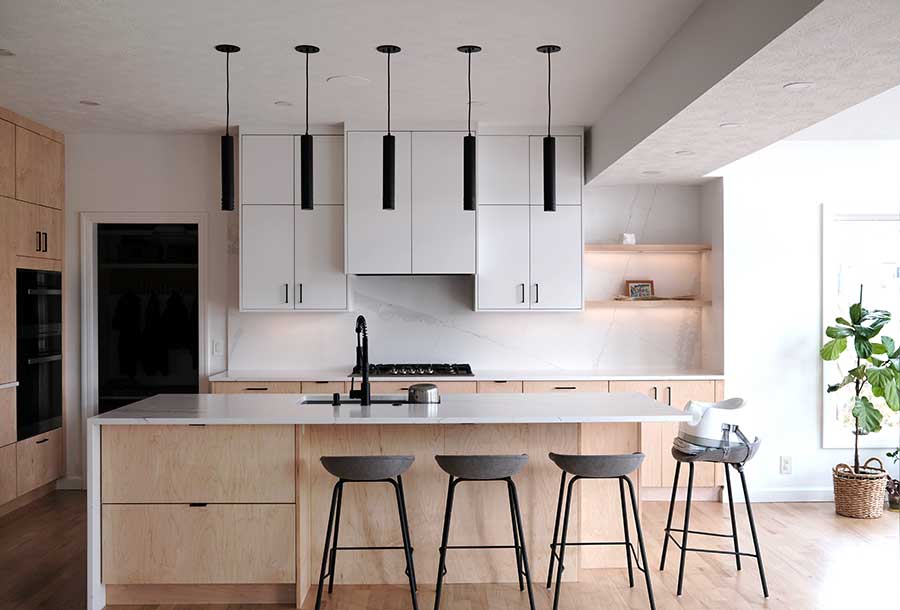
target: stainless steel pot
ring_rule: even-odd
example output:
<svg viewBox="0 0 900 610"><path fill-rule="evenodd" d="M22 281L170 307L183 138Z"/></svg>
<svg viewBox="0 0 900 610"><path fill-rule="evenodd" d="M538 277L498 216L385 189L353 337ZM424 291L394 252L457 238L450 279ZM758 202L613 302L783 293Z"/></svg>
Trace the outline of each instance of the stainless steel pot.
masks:
<svg viewBox="0 0 900 610"><path fill-rule="evenodd" d="M414 404L435 404L440 403L440 394L437 386L430 383L411 384L408 391L408 402Z"/></svg>

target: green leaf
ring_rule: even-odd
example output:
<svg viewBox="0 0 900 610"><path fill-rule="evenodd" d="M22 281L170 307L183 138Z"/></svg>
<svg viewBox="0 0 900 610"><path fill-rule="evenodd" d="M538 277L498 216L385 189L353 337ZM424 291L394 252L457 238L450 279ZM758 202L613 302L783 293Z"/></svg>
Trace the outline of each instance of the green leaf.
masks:
<svg viewBox="0 0 900 610"><path fill-rule="evenodd" d="M861 303L856 303L850 306L850 314L853 325L856 325L860 323L865 315L869 312L863 308L862 309Z"/></svg>
<svg viewBox="0 0 900 610"><path fill-rule="evenodd" d="M858 429L861 433L866 434L880 431L883 416L879 410L865 397L856 398L855 405L852 410L852 414L856 420Z"/></svg>
<svg viewBox="0 0 900 610"><path fill-rule="evenodd" d="M853 327L855 336L859 338L870 339L876 336L881 328L875 328L859 325Z"/></svg>
<svg viewBox="0 0 900 610"><path fill-rule="evenodd" d="M894 379L889 383L885 384L883 387L883 392L885 401L889 408L894 411L900 411L900 389L898 389L898 383L896 379Z"/></svg>
<svg viewBox="0 0 900 610"><path fill-rule="evenodd" d="M884 310L872 310L874 311L869 311L863 314L862 321L870 320L874 320L888 322L891 318L891 312Z"/></svg>
<svg viewBox="0 0 900 610"><path fill-rule="evenodd" d="M886 353L891 354L896 350L894 339L885 335L881 337L881 344L886 351L882 353Z"/></svg>
<svg viewBox="0 0 900 610"><path fill-rule="evenodd" d="M872 344L866 339L861 339L857 337L854 341L854 345L856 353L859 357L864 359L869 357L872 353Z"/></svg>
<svg viewBox="0 0 900 610"><path fill-rule="evenodd" d="M830 361L837 360L842 352L847 348L847 338L837 338L828 342L821 348L820 353L823 360Z"/></svg>
<svg viewBox="0 0 900 610"><path fill-rule="evenodd" d="M893 372L889 369L881 367L871 367L866 370L866 375L869 382L873 387L879 387L884 385L893 381L894 377Z"/></svg>
<svg viewBox="0 0 900 610"><path fill-rule="evenodd" d="M851 375L847 374L839 383L828 385L827 388L827 392L831 393L837 391L843 387L855 381L855 378Z"/></svg>
<svg viewBox="0 0 900 610"><path fill-rule="evenodd" d="M851 375L857 379L865 379L866 367L865 365L861 365L848 371L848 374Z"/></svg>
<svg viewBox="0 0 900 610"><path fill-rule="evenodd" d="M836 324L837 323L846 326L852 326L851 322L842 317L839 317L835 319Z"/></svg>
<svg viewBox="0 0 900 610"><path fill-rule="evenodd" d="M880 343L873 343L872 346L873 354L885 354L887 353L887 349Z"/></svg>
<svg viewBox="0 0 900 610"><path fill-rule="evenodd" d="M853 333L853 330L849 328L839 327L835 327L831 326L826 328L826 335L830 338L850 337Z"/></svg>

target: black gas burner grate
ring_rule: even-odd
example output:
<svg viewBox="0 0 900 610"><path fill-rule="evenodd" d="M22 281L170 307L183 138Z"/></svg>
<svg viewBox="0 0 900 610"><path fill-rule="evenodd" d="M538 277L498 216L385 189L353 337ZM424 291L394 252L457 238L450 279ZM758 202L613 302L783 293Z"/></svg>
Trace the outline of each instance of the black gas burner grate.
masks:
<svg viewBox="0 0 900 610"><path fill-rule="evenodd" d="M438 363L426 364L399 363L395 364L369 364L369 376L380 376L396 377L411 376L431 376L438 377L461 376L473 376L472 367L468 364L456 364ZM360 367L354 367L353 375L361 375Z"/></svg>

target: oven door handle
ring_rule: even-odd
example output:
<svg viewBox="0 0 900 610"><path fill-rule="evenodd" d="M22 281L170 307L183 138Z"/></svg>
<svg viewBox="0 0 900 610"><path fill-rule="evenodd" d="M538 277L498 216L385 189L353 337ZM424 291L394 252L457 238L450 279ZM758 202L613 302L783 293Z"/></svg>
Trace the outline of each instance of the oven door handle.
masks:
<svg viewBox="0 0 900 610"><path fill-rule="evenodd" d="M52 296L61 295L62 291L59 289L30 288L29 288L26 292L28 295L35 296Z"/></svg>
<svg viewBox="0 0 900 610"><path fill-rule="evenodd" d="M38 364L62 360L62 354L51 355L31 358L26 359L26 363L30 365L34 364Z"/></svg>

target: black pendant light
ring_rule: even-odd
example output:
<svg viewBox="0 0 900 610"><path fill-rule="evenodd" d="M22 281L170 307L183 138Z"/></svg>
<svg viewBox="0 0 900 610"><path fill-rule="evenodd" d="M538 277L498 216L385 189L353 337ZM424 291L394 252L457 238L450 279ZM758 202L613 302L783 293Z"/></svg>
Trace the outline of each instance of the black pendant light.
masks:
<svg viewBox="0 0 900 610"><path fill-rule="evenodd" d="M300 158L301 180L300 206L301 210L314 210L313 151L313 137L309 133L309 55L320 52L319 47L311 45L297 45L294 50L306 55L305 77L306 123L305 133L300 137Z"/></svg>
<svg viewBox="0 0 900 610"><path fill-rule="evenodd" d="M467 54L468 109L467 116L467 134L464 138L463 157L463 209L467 211L474 211L476 207L476 139L471 130L471 106L472 102L471 75L471 55L482 50L481 46L473 45L458 46L458 51Z"/></svg>
<svg viewBox="0 0 900 610"><path fill-rule="evenodd" d="M383 137L383 189L382 204L383 210L395 210L395 139L390 130L391 86L390 58L392 54L399 53L401 48L395 45L379 45L376 50L387 55L387 133Z"/></svg>
<svg viewBox="0 0 900 610"><path fill-rule="evenodd" d="M222 195L221 210L226 211L234 211L234 155L233 138L229 133L230 107L230 54L240 52L240 47L229 44L220 44L215 46L215 50L226 54L226 122L225 133L221 138L221 185Z"/></svg>
<svg viewBox="0 0 900 610"><path fill-rule="evenodd" d="M548 106L548 123L547 135L543 139L543 197L544 211L551 212L556 212L556 176L555 139L551 135L550 129L551 125L551 62L550 58L551 54L559 52L562 47L555 45L544 45L537 47L537 51L547 55L548 66L547 92Z"/></svg>

